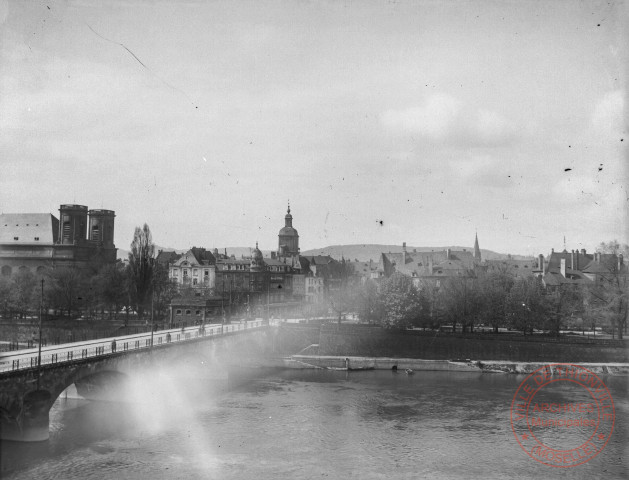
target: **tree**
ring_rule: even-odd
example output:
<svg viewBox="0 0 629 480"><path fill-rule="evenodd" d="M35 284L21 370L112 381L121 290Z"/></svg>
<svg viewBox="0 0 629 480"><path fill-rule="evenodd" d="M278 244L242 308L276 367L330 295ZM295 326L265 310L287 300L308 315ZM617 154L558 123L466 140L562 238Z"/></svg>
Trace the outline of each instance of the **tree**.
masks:
<svg viewBox="0 0 629 480"><path fill-rule="evenodd" d="M608 242L601 242L597 248L596 251L600 253L617 255L621 254L626 257L629 253L629 245L620 243L615 239Z"/></svg>
<svg viewBox="0 0 629 480"><path fill-rule="evenodd" d="M383 314L382 323L384 327L392 329L404 329L421 324L422 310L422 304L419 293L413 284L412 278L397 272L382 282L380 290L384 316Z"/></svg>
<svg viewBox="0 0 629 480"><path fill-rule="evenodd" d="M577 285L567 284L560 284L553 293L547 296L550 302L549 307L551 310L547 318L544 326L553 333L558 336L562 327L568 324L574 319L575 315L583 312L584 299L583 292Z"/></svg>
<svg viewBox="0 0 629 480"><path fill-rule="evenodd" d="M627 322L629 315L629 272L623 258L629 254L629 246L625 244L620 244L616 239L609 242L602 242L597 249L598 253L607 254L601 261L608 271L600 276L598 285L592 291L592 303L598 314L610 324L613 332L618 333L618 338L622 339L627 326Z"/></svg>
<svg viewBox="0 0 629 480"><path fill-rule="evenodd" d="M486 323L493 327L495 333L497 333L499 328L506 326L506 305L508 296L514 282L513 276L503 269L480 274L477 281L478 283L479 294L481 298L480 311L480 318Z"/></svg>
<svg viewBox="0 0 629 480"><path fill-rule="evenodd" d="M327 291L327 299L330 307L337 315L339 325L340 324L344 315L354 310L355 310L357 302L357 290L355 285L345 279L340 279L333 283L335 284Z"/></svg>
<svg viewBox="0 0 629 480"><path fill-rule="evenodd" d="M14 311L16 311L20 318L24 318L31 310L35 309L39 302L37 297L35 294L37 283L36 277L28 270L20 271L12 277L12 283L10 293L10 302Z"/></svg>
<svg viewBox="0 0 629 480"><path fill-rule="evenodd" d="M178 289L177 284L171 281L168 276L168 266L156 263L154 273L155 308L157 313L158 318L164 318L168 306L173 298L178 294ZM207 297L211 295L211 289L207 287L202 287L198 289L203 297Z"/></svg>
<svg viewBox="0 0 629 480"><path fill-rule="evenodd" d="M452 323L455 332L457 322L461 322L463 333L469 327L472 332L474 325L479 316L481 308L481 302L476 279L469 275L457 277L451 277L442 281L439 291L439 308L444 319Z"/></svg>
<svg viewBox="0 0 629 480"><path fill-rule="evenodd" d="M509 325L513 328L522 331L525 335L528 331L532 334L534 329L543 327L548 315L548 302L544 294L541 282L538 278L532 277L527 277L516 280L507 297L506 310Z"/></svg>
<svg viewBox="0 0 629 480"><path fill-rule="evenodd" d="M356 296L356 303L355 307L361 321L369 323L379 323L384 314L384 310L381 297L376 283L372 279L367 279L364 284L357 289Z"/></svg>
<svg viewBox="0 0 629 480"><path fill-rule="evenodd" d="M12 305L10 301L12 285L11 277L2 275L0 278L0 307L3 313L3 318L8 318L12 317Z"/></svg>
<svg viewBox="0 0 629 480"><path fill-rule="evenodd" d="M153 291L153 285L155 266L155 248L152 240L152 236L148 225L144 224L143 228L136 227L133 240L130 247L128 272L129 276L129 288L131 298L135 306L139 318L142 318L145 309L150 302Z"/></svg>
<svg viewBox="0 0 629 480"><path fill-rule="evenodd" d="M102 309L107 310L109 318L116 318L118 313L126 303L128 296L128 279L123 266L119 260L117 263L103 266L97 275L94 280L98 293L98 300Z"/></svg>
<svg viewBox="0 0 629 480"><path fill-rule="evenodd" d="M45 294L49 304L56 308L67 312L70 317L75 310L80 309L85 285L85 281L79 270L75 268L63 267L51 270L48 274L48 279L45 283Z"/></svg>

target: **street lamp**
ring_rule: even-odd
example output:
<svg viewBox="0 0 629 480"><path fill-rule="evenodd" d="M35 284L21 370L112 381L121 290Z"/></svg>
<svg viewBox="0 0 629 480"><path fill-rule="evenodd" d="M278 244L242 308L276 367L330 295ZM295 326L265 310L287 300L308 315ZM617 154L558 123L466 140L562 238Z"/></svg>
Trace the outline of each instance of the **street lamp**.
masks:
<svg viewBox="0 0 629 480"><path fill-rule="evenodd" d="M150 349L154 348L153 347L153 343L154 327L154 316L153 299L154 295L153 294L153 289L151 289L151 330Z"/></svg>
<svg viewBox="0 0 629 480"><path fill-rule="evenodd" d="M43 300L43 296L44 280L42 277L41 282L41 294L40 298L39 321L39 333L38 356L38 360L37 383L37 389L38 391L40 386L41 366L41 357L42 335L42 320Z"/></svg>

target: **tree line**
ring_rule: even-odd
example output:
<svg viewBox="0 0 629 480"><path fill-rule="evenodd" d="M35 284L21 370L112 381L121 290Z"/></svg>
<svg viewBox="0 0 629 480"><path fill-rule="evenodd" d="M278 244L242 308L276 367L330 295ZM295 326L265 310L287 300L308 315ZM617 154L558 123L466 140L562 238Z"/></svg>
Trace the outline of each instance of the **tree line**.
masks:
<svg viewBox="0 0 629 480"><path fill-rule="evenodd" d="M418 285L414 283L413 278L397 273L379 282L368 280L361 285L347 283L342 290L331 296L332 307L341 317L343 313L356 312L361 321L380 325L390 329L424 328L437 329L446 326L454 331L471 332L481 326L497 332L502 328L519 331L526 335L539 331L557 335L564 329L596 331L600 327L621 339L626 330L629 300L629 280L625 272L611 270L597 285L562 284L553 288L545 288L540 278L532 276L514 278L506 267L490 271L471 270L465 275L442 279L438 282L421 280ZM628 248L615 241L599 245L599 252L617 254Z"/></svg>
<svg viewBox="0 0 629 480"><path fill-rule="evenodd" d="M142 228L136 227L127 265L121 261L105 265L96 270L65 267L50 269L36 275L27 270L23 270L10 277L0 277L0 312L5 319L26 317L38 314L40 306L44 312L54 312L54 316L75 318L81 316L88 319L96 317L114 319L122 317L126 319L134 313L140 318L145 317L152 307L158 319L165 317L171 298L175 293L174 286L169 282L167 266L157 265L152 237L149 227L145 224Z"/></svg>

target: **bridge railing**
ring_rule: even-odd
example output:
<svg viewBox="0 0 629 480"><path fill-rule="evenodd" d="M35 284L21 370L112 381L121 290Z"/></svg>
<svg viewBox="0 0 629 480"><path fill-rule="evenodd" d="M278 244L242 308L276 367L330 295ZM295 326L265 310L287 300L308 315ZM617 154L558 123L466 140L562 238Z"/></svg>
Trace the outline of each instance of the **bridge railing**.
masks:
<svg viewBox="0 0 629 480"><path fill-rule="evenodd" d="M144 350L169 344L191 341L207 336L218 336L262 327L266 323L261 319L233 324L212 324L176 329L171 329L154 332L152 338L150 333L105 339L99 341L81 342L74 345L70 344L63 346L46 347L41 353L41 365L69 363L84 359L123 354L130 351ZM38 359L37 350L0 356L0 372L38 368Z"/></svg>

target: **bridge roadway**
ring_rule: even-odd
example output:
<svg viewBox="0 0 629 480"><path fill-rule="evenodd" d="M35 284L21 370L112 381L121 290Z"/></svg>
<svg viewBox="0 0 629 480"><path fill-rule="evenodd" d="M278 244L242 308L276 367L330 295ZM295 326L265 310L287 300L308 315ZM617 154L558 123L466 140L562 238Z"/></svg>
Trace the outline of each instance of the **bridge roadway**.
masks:
<svg viewBox="0 0 629 480"><path fill-rule="evenodd" d="M117 354L135 350L151 348L151 332L113 337L41 347L41 365L45 365L69 362L95 357ZM160 330L153 333L153 345L159 345L170 343L184 342L197 339L201 336L217 336L242 331L248 329L262 327L263 319L257 319L252 321L230 324L207 324L175 329ZM16 351L0 353L0 377L5 372L25 369L38 368L38 347Z"/></svg>
<svg viewBox="0 0 629 480"><path fill-rule="evenodd" d="M270 338L267 333L267 322L261 319L229 324L208 324L177 329L169 329L151 332L43 347L41 351L41 365L38 365L38 348L0 353L0 439L22 441L39 441L49 439L49 410L60 394L73 383L81 395L116 388L117 383L159 363L166 365L181 365L190 360L210 368L214 365L220 365L223 358L240 358L268 348Z"/></svg>

